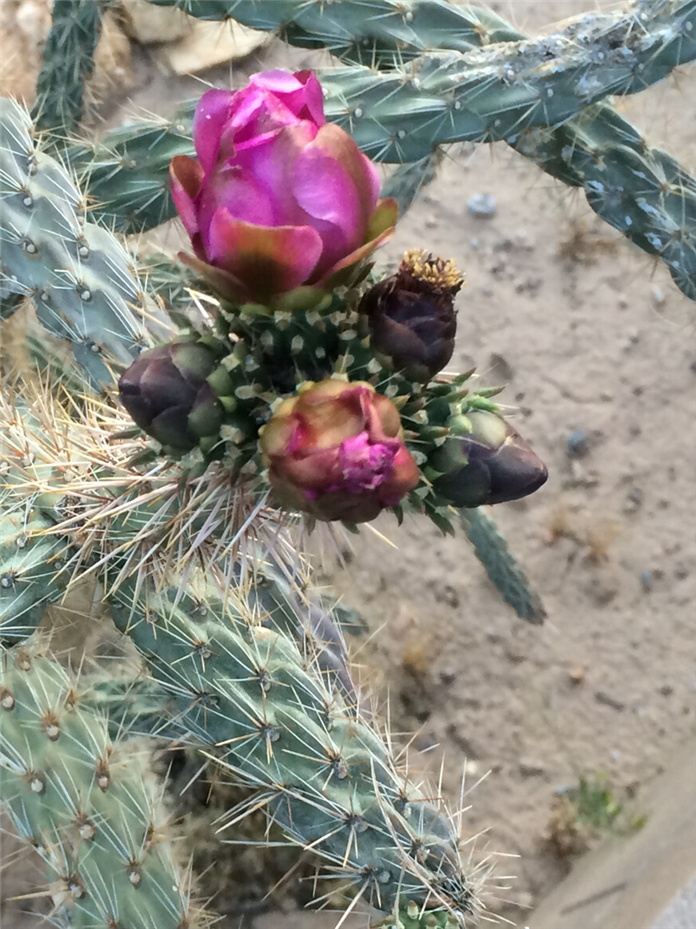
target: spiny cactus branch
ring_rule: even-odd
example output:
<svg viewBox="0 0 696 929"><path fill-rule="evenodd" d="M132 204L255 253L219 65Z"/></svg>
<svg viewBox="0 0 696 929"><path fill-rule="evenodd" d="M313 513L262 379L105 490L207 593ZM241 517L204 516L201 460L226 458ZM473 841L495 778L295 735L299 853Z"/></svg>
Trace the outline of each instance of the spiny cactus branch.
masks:
<svg viewBox="0 0 696 929"><path fill-rule="evenodd" d="M498 589L504 598L513 608L519 617L535 624L542 624L547 614L539 596L530 586L525 573L508 547L505 539L498 529L495 521L480 508L461 509L462 525L491 581Z"/></svg>
<svg viewBox="0 0 696 929"><path fill-rule="evenodd" d="M129 257L115 237L87 217L83 197L61 162L44 151L27 111L10 99L0 100L0 193L2 204L0 273L2 292L31 296L39 320L50 333L72 343L75 360L85 369L94 386L113 383L110 364L127 365L150 340L144 319L148 315L149 329L156 330L157 311L140 288ZM167 333L166 324L159 332Z"/></svg>
<svg viewBox="0 0 696 929"><path fill-rule="evenodd" d="M325 48L341 59L380 68L396 66L434 47L463 51L494 43L520 39L521 35L490 9L453 4L445 0L362 0L358 2L327 3L323 0L277 0L261 3L256 0L149 0L156 5L174 6L197 18L207 20L234 20L250 28L276 32L282 40L299 47Z"/></svg>
<svg viewBox="0 0 696 929"><path fill-rule="evenodd" d="M544 129L523 131L513 145L518 152L538 164L544 171L571 186L582 187L588 202L594 211L642 250L663 260L667 265L676 285L690 300L696 300L696 180L668 153L649 146L640 132L608 105L600 104L583 110L578 118L552 132Z"/></svg>
<svg viewBox="0 0 696 929"><path fill-rule="evenodd" d="M94 56L100 35L103 11L107 0L54 0L52 11L52 26L45 45L43 63L37 82L37 95L32 114L37 130L51 133L51 144L57 146L64 144L68 137L77 129L84 112L85 85L91 76L94 68Z"/></svg>
<svg viewBox="0 0 696 929"><path fill-rule="evenodd" d="M644 9L633 7L625 14L593 15L569 24L562 30L546 37L499 44L463 53L438 51L424 54L402 68L382 73L362 65L324 74L327 117L348 129L365 154L376 160L400 163L424 158L436 145L461 141L514 141L523 130L541 126L555 128L578 115L581 109L611 94L632 94L666 77L675 67L696 58L696 0L676 0L670 3L655 3Z"/></svg>
<svg viewBox="0 0 696 929"><path fill-rule="evenodd" d="M170 197L168 172L171 161L177 155L193 153L191 137L191 123L196 101L183 106L171 120L157 119L133 123L111 131L98 143L88 141L68 148L65 157L94 202L94 212L118 232L133 234L155 227L176 214Z"/></svg>
<svg viewBox="0 0 696 929"><path fill-rule="evenodd" d="M146 583L138 593L134 584L125 582L111 600L116 626L129 635L149 665L154 680L168 693L173 704L171 723L194 740L216 746L210 755L241 783L263 791L270 819L281 826L290 840L308 848L329 864L333 873L358 886L366 903L387 911L400 898L420 900L431 910L439 905L467 917L478 907L476 877L466 873L459 858L457 830L452 822L398 771L382 734L363 718L311 659L275 629L264 627L262 616L249 610L244 588L231 591L225 603L201 571L192 570L183 597L173 588L159 592Z"/></svg>

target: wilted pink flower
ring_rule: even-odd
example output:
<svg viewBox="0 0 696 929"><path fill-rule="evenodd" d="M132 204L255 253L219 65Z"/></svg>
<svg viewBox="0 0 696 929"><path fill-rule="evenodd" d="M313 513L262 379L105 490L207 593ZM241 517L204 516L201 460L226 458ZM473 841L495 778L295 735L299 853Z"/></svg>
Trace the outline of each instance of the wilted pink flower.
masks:
<svg viewBox="0 0 696 929"><path fill-rule="evenodd" d="M377 170L342 128L324 121L322 88L313 72L274 70L252 76L249 85L240 91L212 90L203 95L196 109L193 131L197 159L176 155L170 166L171 195L191 240L196 257L180 256L212 280L217 289L230 299L260 301L306 284L320 286L333 274L365 257L391 236L398 211L394 200L378 200L380 184Z"/></svg>
<svg viewBox="0 0 696 929"><path fill-rule="evenodd" d="M280 500L290 507L307 512L322 520L343 520L354 523L372 520L386 507L395 506L419 482L419 469L403 442L399 413L391 400L380 394L368 383L330 379L317 384L310 384L296 396L282 402L261 434L260 445L264 460L269 469L269 479Z"/></svg>

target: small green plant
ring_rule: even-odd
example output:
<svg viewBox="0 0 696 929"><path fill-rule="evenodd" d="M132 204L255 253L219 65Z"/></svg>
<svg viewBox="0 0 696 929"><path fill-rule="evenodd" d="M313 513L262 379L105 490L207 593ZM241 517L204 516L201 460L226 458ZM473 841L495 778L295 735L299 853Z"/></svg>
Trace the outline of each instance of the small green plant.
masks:
<svg viewBox="0 0 696 929"><path fill-rule="evenodd" d="M448 372L456 331L455 298L463 279L451 262L416 247L390 277L374 266L373 252L390 237L397 218L435 173L446 144L504 141L565 183L583 188L593 209L641 249L664 260L683 293L696 297L696 182L669 155L651 147L612 107L609 95L636 93L696 56L695 0L639 0L618 13L587 15L540 39L524 37L491 11L430 0L272 0L152 0L202 18L235 20L304 47L329 49L339 66L327 73L264 71L240 91L214 90L183 106L176 119L130 123L96 142L79 131L105 0L56 0L34 111L0 99L1 319L25 314L25 365L5 351L0 444L0 797L17 834L43 861L54 923L93 929L193 929L215 918L196 902L196 884L177 840L182 828L154 755L176 744L214 777L227 777L247 794L219 818L212 840L229 838L245 816L266 816L260 843L282 841L305 852L332 883L331 902L391 929L470 927L485 911L488 865L462 852L459 819L433 790L414 777L353 677L344 632L346 610L316 588L301 535L318 521L340 522L351 531L383 512L426 516L445 533L462 525L494 582L521 617L541 623L544 609L491 519L478 508L532 494L547 478L544 464L501 414L494 389L481 389L474 372ZM85 636L88 619L130 659L104 661L87 654L59 655L56 606L72 613ZM192 243L186 254L142 258L119 236L153 229L178 212ZM584 781L564 802L583 830L612 827L621 810L608 790ZM373 160L396 166L382 192Z"/></svg>
<svg viewBox="0 0 696 929"><path fill-rule="evenodd" d="M548 834L550 842L561 857L566 857L583 852L601 835L611 832L623 834L637 830L645 824L645 816L628 814L622 802L618 799L614 790L609 787L606 774L600 773L593 777L581 777L578 786L559 791L549 822Z"/></svg>

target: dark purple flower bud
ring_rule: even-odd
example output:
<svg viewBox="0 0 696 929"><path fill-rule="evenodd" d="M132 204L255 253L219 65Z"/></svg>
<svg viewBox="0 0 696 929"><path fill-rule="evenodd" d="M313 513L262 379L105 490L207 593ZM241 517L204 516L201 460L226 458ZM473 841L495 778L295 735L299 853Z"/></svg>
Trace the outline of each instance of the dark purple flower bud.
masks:
<svg viewBox="0 0 696 929"><path fill-rule="evenodd" d="M411 380L427 382L447 365L453 353L456 330L456 312L453 300L464 280L452 262L430 256L418 250L412 250L405 254L397 273L375 285L362 299L359 310L367 316L371 337L371 344L377 353L390 357L394 368L401 371Z"/></svg>
<svg viewBox="0 0 696 929"><path fill-rule="evenodd" d="M476 411L466 415L473 428L471 433L447 440L428 461L431 466L444 474L432 483L436 491L455 507L473 507L517 500L534 492L546 482L548 475L547 468L523 438L499 416L491 412Z"/></svg>
<svg viewBox="0 0 696 929"><path fill-rule="evenodd" d="M222 407L214 391L206 379L215 369L217 362L214 353L200 343L174 343L143 352L122 375L119 381L120 398L135 423L164 446L181 453L192 450L202 437L217 434L222 421Z"/></svg>

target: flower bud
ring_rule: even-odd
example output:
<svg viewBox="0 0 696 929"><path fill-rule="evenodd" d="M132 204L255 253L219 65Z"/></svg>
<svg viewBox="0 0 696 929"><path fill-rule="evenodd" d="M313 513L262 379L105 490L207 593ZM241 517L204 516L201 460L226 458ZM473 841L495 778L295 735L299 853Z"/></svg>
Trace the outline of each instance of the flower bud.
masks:
<svg viewBox="0 0 696 929"><path fill-rule="evenodd" d="M386 507L395 506L420 481L418 467L403 442L399 413L391 400L375 391L371 384L330 379L317 384L309 383L295 396L282 402L261 432L260 445L264 461L269 469L269 480L281 502L292 508L307 512L322 521L343 520L352 524L372 520Z"/></svg>
<svg viewBox="0 0 696 929"><path fill-rule="evenodd" d="M119 380L120 398L136 424L163 445L182 454L196 446L200 438L217 434L222 420L222 407L207 379L216 366L216 355L202 344L182 342L162 346L144 352L133 362Z"/></svg>
<svg viewBox="0 0 696 929"><path fill-rule="evenodd" d="M544 484L548 476L547 468L521 436L499 416L491 412L475 411L466 415L473 427L470 434L448 439L429 460L430 466L444 473L432 483L436 491L456 507L474 507L512 501L531 494Z"/></svg>
<svg viewBox="0 0 696 929"><path fill-rule="evenodd" d="M412 250L405 254L397 273L380 282L364 295L359 310L367 316L373 348L382 355L389 356L395 369L400 370L411 380L426 382L447 365L453 353L456 328L456 312L453 299L463 284L463 279L452 262L430 256L418 250Z"/></svg>
<svg viewBox="0 0 696 929"><path fill-rule="evenodd" d="M193 139L197 158L175 155L170 166L171 195L176 208L189 235L195 256L179 256L207 278L223 297L236 301L261 303L305 285L323 289L334 275L345 274L391 237L399 208L392 198L379 199L380 179L376 168L344 130L324 118L322 89L316 76L310 70L293 73L277 69L253 75L247 86L234 92L215 88L205 93L196 108L193 124Z"/></svg>

